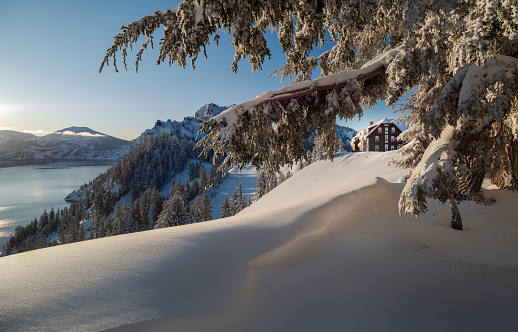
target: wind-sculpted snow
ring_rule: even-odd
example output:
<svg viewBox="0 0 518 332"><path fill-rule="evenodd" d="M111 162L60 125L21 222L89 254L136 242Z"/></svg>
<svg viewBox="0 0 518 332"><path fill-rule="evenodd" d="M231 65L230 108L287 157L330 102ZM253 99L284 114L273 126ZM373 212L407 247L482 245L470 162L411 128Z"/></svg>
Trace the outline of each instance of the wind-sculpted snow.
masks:
<svg viewBox="0 0 518 332"><path fill-rule="evenodd" d="M404 185L397 180L406 172L388 164L398 154L392 153L346 153L335 156L334 162L318 161L300 171L234 217L183 226L117 236L34 251L0 258L1 296L0 331L43 330L91 331L116 327L120 331L289 331L437 331L450 330L473 331L515 331L518 326L513 314L518 302L518 248L517 193L489 189L487 194L495 197L497 202L491 206L482 206L465 201L459 206L465 218L465 232L448 229L451 210L435 201L430 202L429 211L418 218L410 216L399 217L396 204Z"/></svg>

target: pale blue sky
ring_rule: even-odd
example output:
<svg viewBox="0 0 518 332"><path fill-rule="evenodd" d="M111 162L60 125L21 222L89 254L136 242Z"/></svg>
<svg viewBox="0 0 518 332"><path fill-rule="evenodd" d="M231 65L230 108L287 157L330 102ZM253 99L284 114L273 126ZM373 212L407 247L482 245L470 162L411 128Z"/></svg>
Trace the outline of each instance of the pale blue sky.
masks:
<svg viewBox="0 0 518 332"><path fill-rule="evenodd" d="M106 67L100 75L98 69L107 48L111 46L112 39L119 31L121 25L126 25L157 10L163 11L177 6L179 0L168 1L98 0L81 1L49 0L0 0L0 129L46 133L72 126L85 126L107 134L126 139L133 139L146 129L152 127L157 119L181 120L186 116L191 116L201 106L211 102L224 106L248 100L267 90L275 90L281 86L277 77L266 79L272 71L284 63L285 58L274 39L269 45L273 53L272 60L266 60L262 70L254 74L246 60L241 60L237 75L230 72L234 52L229 36L223 36L220 46L208 47L208 59L198 58L195 71L190 68L183 69L176 65L156 65L156 51L145 52L137 75L131 65L134 61L134 52L128 59L128 72L121 70L119 74L113 73L113 67ZM339 123L361 130L368 122L395 116L389 111L384 111L384 101L375 110L368 110L360 123L356 120ZM155 36L158 44L161 33Z"/></svg>

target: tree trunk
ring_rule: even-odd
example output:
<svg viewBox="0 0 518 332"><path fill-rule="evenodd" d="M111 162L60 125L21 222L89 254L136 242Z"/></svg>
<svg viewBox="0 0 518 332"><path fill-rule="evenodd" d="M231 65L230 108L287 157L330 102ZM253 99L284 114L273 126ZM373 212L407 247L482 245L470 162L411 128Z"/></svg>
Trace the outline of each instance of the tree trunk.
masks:
<svg viewBox="0 0 518 332"><path fill-rule="evenodd" d="M451 221L450 226L453 229L459 230L463 230L462 221L461 215L457 205L453 197L449 199L449 202L452 213L452 217Z"/></svg>

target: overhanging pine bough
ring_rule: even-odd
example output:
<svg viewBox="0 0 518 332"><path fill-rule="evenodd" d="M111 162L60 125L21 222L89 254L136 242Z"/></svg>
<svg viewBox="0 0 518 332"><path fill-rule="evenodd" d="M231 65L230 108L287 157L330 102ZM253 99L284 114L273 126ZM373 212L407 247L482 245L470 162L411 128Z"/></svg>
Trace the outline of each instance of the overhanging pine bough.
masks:
<svg viewBox="0 0 518 332"><path fill-rule="evenodd" d="M175 9L145 17L125 27L106 54L100 69L121 49L124 65L126 61L126 49L134 44L141 34L148 39L136 56L136 68L156 29L162 25L165 29L157 63L177 63L184 68L188 56L192 65L212 38L217 42L220 29L232 34L235 53L231 68L235 73L239 59L248 58L253 70L260 69L265 57L271 55L264 36L267 29L275 30L286 57L286 64L275 72L282 78L291 77L298 83L274 92L267 92L248 102L236 106L205 123L202 130L208 133L202 140L205 148L228 154L227 164L243 164L251 162L257 167L277 170L282 165L306 158L301 139L314 130L322 137L328 158L332 158L335 117L350 118L362 114L362 109L381 99L392 105L404 94L417 88L403 106L411 112L407 118L413 127L405 135L412 142L402 149L404 156L397 164L411 169L400 202L400 212L418 214L426 211L426 197L450 201L453 228L463 228L455 201L476 198L480 192L481 178L491 170L494 184L513 189L518 188L518 101L516 94L518 43L518 0L482 1L427 0L423 1L349 1L297 0L275 1L233 0L197 1L185 0ZM310 51L330 41L335 46L316 57L310 56ZM321 78L310 81L314 69L321 69Z"/></svg>

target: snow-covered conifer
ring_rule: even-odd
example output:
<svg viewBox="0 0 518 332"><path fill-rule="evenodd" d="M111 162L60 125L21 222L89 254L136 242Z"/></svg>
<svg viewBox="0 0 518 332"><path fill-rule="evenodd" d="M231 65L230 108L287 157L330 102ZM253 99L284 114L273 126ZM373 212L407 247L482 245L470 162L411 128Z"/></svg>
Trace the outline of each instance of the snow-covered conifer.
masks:
<svg viewBox="0 0 518 332"><path fill-rule="evenodd" d="M164 208L157 221L155 228L161 228L173 226L181 225L185 224L189 222L189 218L187 209L185 207L183 198L179 195L174 195L171 199L164 203Z"/></svg>
<svg viewBox="0 0 518 332"><path fill-rule="evenodd" d="M279 171L278 178L278 184L279 184L285 181L286 179L286 177L282 171L280 173Z"/></svg>
<svg viewBox="0 0 518 332"><path fill-rule="evenodd" d="M222 204L221 211L221 218L224 218L229 217L233 215L231 210L231 206L227 196L225 196L225 198Z"/></svg>
<svg viewBox="0 0 518 332"><path fill-rule="evenodd" d="M259 199L267 193L268 179L265 172L261 171L258 176L256 183L256 195L257 199Z"/></svg>
<svg viewBox="0 0 518 332"><path fill-rule="evenodd" d="M208 185L208 176L205 167L202 165L200 165L198 173L199 175L198 174L199 179L198 179L201 190L203 190L207 189Z"/></svg>
<svg viewBox="0 0 518 332"><path fill-rule="evenodd" d="M286 58L286 64L274 72L284 78L294 78L296 83L275 91L265 92L254 99L234 106L203 123L202 131L206 134L201 141L207 151L213 149L215 158L226 154L224 166L250 164L276 173L282 165L300 162L301 169L308 157L302 140L314 132L321 138L325 158L332 158L335 146L335 122L337 117L349 119L362 114L364 108L384 99L392 107L404 94L411 94L402 108L410 112L407 119L415 130L408 137L412 144L401 151L407 154L403 164L413 167L400 201L400 212L417 214L426 210L426 197L447 198L455 215L455 199L471 196L478 191L480 174L493 170L492 179L498 186L516 189L518 172L516 98L518 74L518 0L467 0L352 1L319 1L185 0L175 9L154 13L124 27L107 52L99 70L112 59L115 66L116 53L121 50L125 67L127 51L142 34L148 39L136 56L136 68L142 59L142 53L153 41L153 34L160 25L165 27L157 62L177 63L184 68L189 57L192 65L212 38L217 43L220 29L232 34L235 53L231 68L235 73L239 59L248 58L253 70L259 69L270 51L264 36L267 29L275 31ZM315 48L328 44L319 54L310 54ZM320 69L320 78L312 79L314 69ZM440 186L450 186L439 193Z"/></svg>
<svg viewBox="0 0 518 332"><path fill-rule="evenodd" d="M202 216L204 221L211 220L212 220L212 205L211 205L209 196L205 193L202 198Z"/></svg>
<svg viewBox="0 0 518 332"><path fill-rule="evenodd" d="M189 208L190 221L191 223L195 223L204 221L203 205L203 201L201 197L200 196L196 196L191 202L190 209Z"/></svg>

